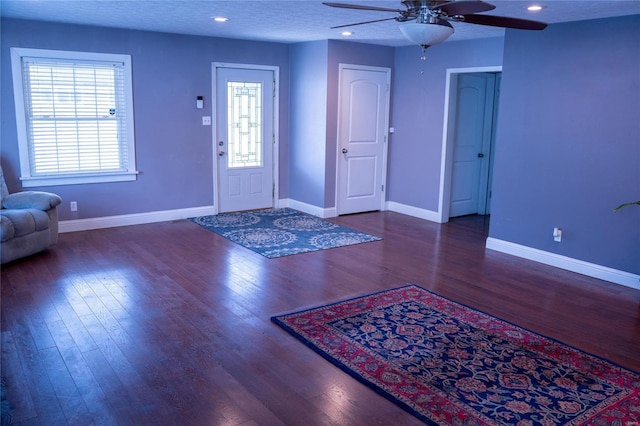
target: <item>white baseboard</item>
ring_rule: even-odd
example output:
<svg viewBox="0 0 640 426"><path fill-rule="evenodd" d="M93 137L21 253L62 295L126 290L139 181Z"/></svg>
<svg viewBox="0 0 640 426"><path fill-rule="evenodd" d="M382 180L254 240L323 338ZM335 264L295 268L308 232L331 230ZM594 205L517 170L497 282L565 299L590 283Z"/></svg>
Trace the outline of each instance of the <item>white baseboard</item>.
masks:
<svg viewBox="0 0 640 426"><path fill-rule="evenodd" d="M59 223L59 232L64 233L133 225L168 221L215 214L214 206L203 206L191 208L123 215L61 221ZM282 199L277 201L276 206L278 208L288 207L323 218L336 217L336 208L325 209L298 201L289 199Z"/></svg>
<svg viewBox="0 0 640 426"><path fill-rule="evenodd" d="M322 218L329 218L337 216L337 211L335 207L329 208L323 208L295 200L291 199L282 199L278 201L278 208L288 207L309 214Z"/></svg>
<svg viewBox="0 0 640 426"><path fill-rule="evenodd" d="M618 284L640 290L640 275L630 273L560 255L525 246L510 242L489 237L486 241L486 248L545 264Z"/></svg>
<svg viewBox="0 0 640 426"><path fill-rule="evenodd" d="M336 207L324 208L291 199L281 199L278 203L278 208L288 207L323 218L329 218L338 216ZM428 210L415 207L394 202L388 201L385 205L386 210L392 211L408 215L414 217L440 223L440 217L438 213Z"/></svg>
<svg viewBox="0 0 640 426"><path fill-rule="evenodd" d="M199 207L172 210L122 215L73 220L59 221L59 233L82 231L105 228L169 221L214 214L214 206L205 206Z"/></svg>
<svg viewBox="0 0 640 426"><path fill-rule="evenodd" d="M387 208L388 210L418 218L438 223L440 223L440 215L436 212L399 203L391 201L387 202Z"/></svg>

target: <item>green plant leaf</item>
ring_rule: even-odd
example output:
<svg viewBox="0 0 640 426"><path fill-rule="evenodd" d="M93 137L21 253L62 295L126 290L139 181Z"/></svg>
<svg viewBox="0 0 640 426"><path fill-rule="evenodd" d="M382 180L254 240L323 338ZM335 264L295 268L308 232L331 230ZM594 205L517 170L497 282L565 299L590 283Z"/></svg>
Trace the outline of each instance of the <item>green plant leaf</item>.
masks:
<svg viewBox="0 0 640 426"><path fill-rule="evenodd" d="M634 205L640 205L640 201L635 201L637 202L632 202L624 203L614 209L613 211L616 212L621 209L627 206Z"/></svg>

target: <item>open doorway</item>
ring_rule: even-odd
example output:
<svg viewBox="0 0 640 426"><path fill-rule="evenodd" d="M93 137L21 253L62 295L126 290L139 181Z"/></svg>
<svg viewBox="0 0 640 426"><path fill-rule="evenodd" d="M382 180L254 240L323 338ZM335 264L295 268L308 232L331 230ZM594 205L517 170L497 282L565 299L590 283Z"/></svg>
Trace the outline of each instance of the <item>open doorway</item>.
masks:
<svg viewBox="0 0 640 426"><path fill-rule="evenodd" d="M440 198L440 222L447 222L450 218L471 215L489 215L491 207L491 192L495 134L496 128L501 71L499 67L477 69L448 70L445 123L443 143L442 174Z"/></svg>

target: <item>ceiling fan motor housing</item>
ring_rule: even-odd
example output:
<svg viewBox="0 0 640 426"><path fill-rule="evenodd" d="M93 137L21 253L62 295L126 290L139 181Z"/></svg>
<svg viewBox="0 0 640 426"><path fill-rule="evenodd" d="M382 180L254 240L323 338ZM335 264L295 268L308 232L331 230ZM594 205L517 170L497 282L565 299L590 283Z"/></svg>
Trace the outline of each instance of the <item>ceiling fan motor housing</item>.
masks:
<svg viewBox="0 0 640 426"><path fill-rule="evenodd" d="M449 3L449 1L425 0L405 0L401 2L403 3L408 10L414 11L418 11L421 7L433 8L437 8L444 4Z"/></svg>

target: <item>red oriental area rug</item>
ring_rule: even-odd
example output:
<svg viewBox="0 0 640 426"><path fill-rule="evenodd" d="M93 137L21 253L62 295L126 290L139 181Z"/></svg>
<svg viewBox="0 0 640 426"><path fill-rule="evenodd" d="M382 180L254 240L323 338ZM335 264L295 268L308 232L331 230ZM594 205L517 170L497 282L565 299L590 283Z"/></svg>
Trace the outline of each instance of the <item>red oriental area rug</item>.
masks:
<svg viewBox="0 0 640 426"><path fill-rule="evenodd" d="M518 425L577 425L581 424L635 426L640 425L640 375L556 341L452 301L414 285L403 287L295 313L273 317L273 321L342 369L429 424Z"/></svg>

